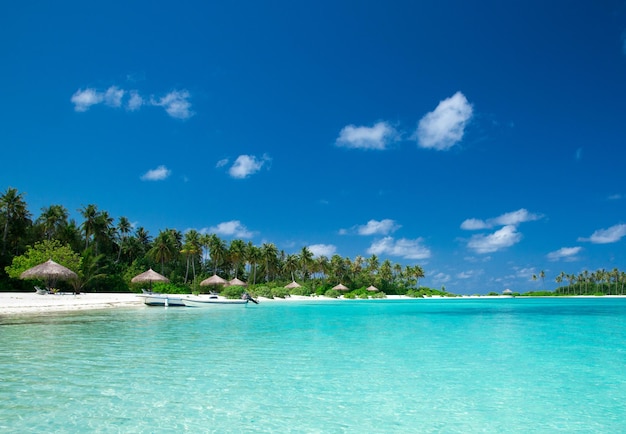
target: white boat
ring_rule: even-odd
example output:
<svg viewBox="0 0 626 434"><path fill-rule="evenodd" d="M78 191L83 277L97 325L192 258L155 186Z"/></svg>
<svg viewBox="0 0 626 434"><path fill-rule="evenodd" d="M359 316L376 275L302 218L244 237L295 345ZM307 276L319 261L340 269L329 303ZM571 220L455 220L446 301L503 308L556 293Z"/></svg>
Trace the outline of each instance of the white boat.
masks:
<svg viewBox="0 0 626 434"><path fill-rule="evenodd" d="M220 296L212 294L208 296L188 296L182 299L186 306L191 307L207 307L221 305L245 305L249 302L249 298L236 299L230 299ZM256 303L253 299L252 301Z"/></svg>
<svg viewBox="0 0 626 434"><path fill-rule="evenodd" d="M171 306L186 306L183 300L180 296L169 294L153 293L145 292L145 293L136 295L144 299L144 304L151 306L162 306L166 307Z"/></svg>

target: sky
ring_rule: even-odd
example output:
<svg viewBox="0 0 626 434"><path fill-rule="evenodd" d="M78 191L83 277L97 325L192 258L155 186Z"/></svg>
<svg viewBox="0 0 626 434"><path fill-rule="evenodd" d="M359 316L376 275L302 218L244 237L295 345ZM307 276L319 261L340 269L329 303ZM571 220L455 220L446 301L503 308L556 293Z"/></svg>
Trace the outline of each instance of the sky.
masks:
<svg viewBox="0 0 626 434"><path fill-rule="evenodd" d="M93 203L116 219L123 216L155 236L165 228L216 233L227 241L238 238L259 245L268 241L290 254L307 247L316 255L372 256L406 265L420 265L427 275L419 284L463 294L554 289L557 274L618 268L626 271L626 1L531 0L335 1L62 1L26 1L5 3L0 14L0 118L1 192L12 186L22 192L34 219L48 206L61 203L79 223L79 209ZM546 282L531 280L543 270Z"/></svg>

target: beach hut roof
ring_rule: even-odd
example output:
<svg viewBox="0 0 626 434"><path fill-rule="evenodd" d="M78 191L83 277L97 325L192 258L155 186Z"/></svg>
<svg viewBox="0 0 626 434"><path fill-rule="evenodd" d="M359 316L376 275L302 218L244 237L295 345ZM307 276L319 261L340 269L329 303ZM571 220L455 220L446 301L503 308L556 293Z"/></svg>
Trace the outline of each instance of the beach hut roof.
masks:
<svg viewBox="0 0 626 434"><path fill-rule="evenodd" d="M201 287L202 286L217 285L225 285L229 282L226 280L215 274L214 275L200 282Z"/></svg>
<svg viewBox="0 0 626 434"><path fill-rule="evenodd" d="M505 289L503 292L503 294L507 294L508 295L513 293L513 291L509 289Z"/></svg>
<svg viewBox="0 0 626 434"><path fill-rule="evenodd" d="M169 282L169 279L162 275L156 272L150 268L149 270L138 275L132 278L131 281L132 283L149 282Z"/></svg>
<svg viewBox="0 0 626 434"><path fill-rule="evenodd" d="M239 279L237 278L235 278L230 281L227 283L231 286L247 286L247 284Z"/></svg>
<svg viewBox="0 0 626 434"><path fill-rule="evenodd" d="M285 288L290 289L298 288L302 286L295 281L292 281L292 282L285 286Z"/></svg>
<svg viewBox="0 0 626 434"><path fill-rule="evenodd" d="M77 278L76 273L64 266L57 263L50 258L48 261L33 267L21 273L20 278L25 279L47 279L52 280Z"/></svg>
<svg viewBox="0 0 626 434"><path fill-rule="evenodd" d="M372 285L371 285L365 289L368 291L373 291L371 292L378 291L380 290L376 287Z"/></svg>
<svg viewBox="0 0 626 434"><path fill-rule="evenodd" d="M344 291L349 289L344 285L340 283L331 289L338 290Z"/></svg>

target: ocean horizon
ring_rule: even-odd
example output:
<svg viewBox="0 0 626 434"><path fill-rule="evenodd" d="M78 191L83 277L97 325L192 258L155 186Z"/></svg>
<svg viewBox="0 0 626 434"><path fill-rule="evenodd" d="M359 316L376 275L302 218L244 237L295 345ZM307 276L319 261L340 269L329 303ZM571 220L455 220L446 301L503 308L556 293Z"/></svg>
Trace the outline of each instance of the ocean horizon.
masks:
<svg viewBox="0 0 626 434"><path fill-rule="evenodd" d="M114 309L0 318L1 365L0 430L4 432L99 432L103 433L162 432L549 432L626 432L626 321L626 298L575 298L433 299L270 303L221 309L165 308Z"/></svg>

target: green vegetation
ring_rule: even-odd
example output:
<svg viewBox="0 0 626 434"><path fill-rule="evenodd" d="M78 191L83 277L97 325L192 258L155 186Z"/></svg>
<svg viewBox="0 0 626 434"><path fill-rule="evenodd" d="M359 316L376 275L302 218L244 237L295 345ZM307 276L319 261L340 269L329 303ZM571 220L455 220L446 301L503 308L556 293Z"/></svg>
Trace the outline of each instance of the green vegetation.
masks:
<svg viewBox="0 0 626 434"><path fill-rule="evenodd" d="M33 282L19 280L21 272L48 259L52 259L76 272L80 278L72 282L58 282L59 286L87 292L118 292L139 291L142 286L129 283L132 277L151 268L171 279L169 284L153 284L153 290L170 293L197 293L221 290L227 297L241 297L241 288L202 287L198 283L215 273L227 279L239 278L249 284L247 291L256 296L275 297L316 294L336 297L343 295L349 298L383 297L387 294L406 294L416 297L437 293L439 291L419 287L419 279L424 278L424 270L418 265L401 265L386 259L381 261L377 256L348 258L337 255L314 257L307 246L294 255L280 250L272 243L265 243L260 246L238 239L227 242L214 234L202 234L194 230L183 233L174 229L164 229L154 236L141 227L133 228L127 217L114 218L94 204L89 204L78 210L83 221L78 222L69 218L69 212L64 206L56 204L43 208L37 218L33 219L22 193L9 187L0 197L0 229L2 233L0 261L0 291L32 291ZM303 286L286 290L284 286L294 280ZM338 291L331 289L340 282L347 287L349 291ZM372 284L381 291L375 292L365 290Z"/></svg>
<svg viewBox="0 0 626 434"><path fill-rule="evenodd" d="M142 285L131 285L130 280L150 267L171 279L168 285L155 284L152 289L172 293L198 293L223 290L221 287L203 287L198 284L206 277L217 274L229 280L236 277L248 283L247 291L256 296L283 298L291 294L307 296L313 294L356 299L369 298L383 298L387 295L406 295L410 297L455 297L443 287L439 290L419 286L419 280L426 275L419 265L400 265L386 259L382 261L375 255L366 258L359 255L353 259L336 255L315 257L305 245L296 255L279 250L272 242L258 246L236 238L229 243L214 234L202 234L194 230L183 233L174 229L163 229L154 237L141 227L133 228L128 218L120 217L116 220L92 203L78 209L82 222L69 219L68 209L57 204L42 208L39 216L34 221L21 192L9 187L0 197L0 228L2 232L0 255L0 291L33 291L33 282L19 280L19 275L28 268L51 259L73 270L80 277L72 282L58 282L59 288L77 291L106 292L139 291ZM555 278L558 288L552 292L545 289L546 274L543 270L531 276L533 281L541 280L541 291L510 294L517 296L624 295L626 273L615 268L611 271L601 270L576 274L561 273ZM241 288L234 287L223 291L227 297L241 297ZM287 290L283 286L295 280L303 286ZM332 289L338 282L349 288L346 292ZM371 284L380 291L367 291Z"/></svg>

